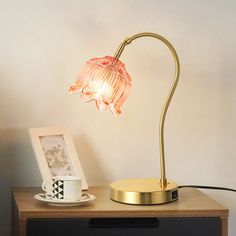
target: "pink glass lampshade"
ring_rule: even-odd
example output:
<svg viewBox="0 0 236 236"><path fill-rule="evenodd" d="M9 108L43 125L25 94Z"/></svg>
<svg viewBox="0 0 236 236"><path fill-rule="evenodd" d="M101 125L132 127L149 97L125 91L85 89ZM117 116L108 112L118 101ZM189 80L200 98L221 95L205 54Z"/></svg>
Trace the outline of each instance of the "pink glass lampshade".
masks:
<svg viewBox="0 0 236 236"><path fill-rule="evenodd" d="M118 115L121 113L121 107L127 98L130 91L131 85L131 79L125 68L125 66L122 62L115 58L108 56L100 58L95 58L91 59L83 66L78 75L77 80L74 85L71 86L69 90L72 93L81 93L81 98L85 101L90 101L94 100L99 110L105 110L108 106L113 114Z"/></svg>

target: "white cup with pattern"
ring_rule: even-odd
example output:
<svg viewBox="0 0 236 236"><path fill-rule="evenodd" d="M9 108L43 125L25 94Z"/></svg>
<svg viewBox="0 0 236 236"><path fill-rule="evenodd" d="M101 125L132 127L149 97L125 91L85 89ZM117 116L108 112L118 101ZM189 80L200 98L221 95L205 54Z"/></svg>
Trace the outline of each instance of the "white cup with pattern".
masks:
<svg viewBox="0 0 236 236"><path fill-rule="evenodd" d="M77 176L56 176L52 178L52 181L44 181L42 185L42 188L45 192L46 198L52 198L56 200L71 200L71 201L80 199L82 194L82 185L81 178Z"/></svg>

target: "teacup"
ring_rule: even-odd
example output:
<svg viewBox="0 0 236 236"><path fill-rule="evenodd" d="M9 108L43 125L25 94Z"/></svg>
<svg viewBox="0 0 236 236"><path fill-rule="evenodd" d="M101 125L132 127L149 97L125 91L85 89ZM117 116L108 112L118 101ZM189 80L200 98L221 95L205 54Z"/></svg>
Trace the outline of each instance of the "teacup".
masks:
<svg viewBox="0 0 236 236"><path fill-rule="evenodd" d="M81 198L82 192L82 185L81 178L76 176L54 176L56 177L52 177L52 181L44 181L42 185L42 189L46 192L46 198L52 198L56 200L78 200Z"/></svg>

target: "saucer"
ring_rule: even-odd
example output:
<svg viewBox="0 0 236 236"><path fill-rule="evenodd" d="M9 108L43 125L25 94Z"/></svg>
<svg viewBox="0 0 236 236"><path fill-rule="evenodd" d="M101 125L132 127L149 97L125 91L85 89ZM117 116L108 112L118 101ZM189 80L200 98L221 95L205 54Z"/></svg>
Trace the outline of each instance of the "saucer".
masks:
<svg viewBox="0 0 236 236"><path fill-rule="evenodd" d="M68 200L60 199L46 198L45 194L43 193L39 193L34 196L35 199L39 201L48 203L49 205L56 206L75 206L85 204L90 202L96 199L95 195L87 194L83 196L79 199L75 200Z"/></svg>

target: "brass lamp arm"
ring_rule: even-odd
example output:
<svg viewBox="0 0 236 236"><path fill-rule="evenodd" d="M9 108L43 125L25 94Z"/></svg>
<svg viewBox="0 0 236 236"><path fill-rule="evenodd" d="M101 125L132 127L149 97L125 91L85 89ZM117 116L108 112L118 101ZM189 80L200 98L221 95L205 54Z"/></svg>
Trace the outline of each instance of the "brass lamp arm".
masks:
<svg viewBox="0 0 236 236"><path fill-rule="evenodd" d="M175 49L169 41L165 38L160 35L153 33L147 32L143 32L145 33L139 33L132 36L124 40L124 41L118 48L114 56L118 60L120 56L124 49L126 45L130 44L133 40L143 37L152 37L157 39L163 42L170 50L172 54L174 60L175 66L175 71L174 80L172 84L171 88L166 100L160 117L159 130L159 135L160 155L160 162L161 174L160 183L162 187L168 186L167 185L167 181L165 169L165 161L164 140L164 126L166 114L170 103L176 88L179 80L180 70L180 65L179 61L178 56Z"/></svg>

